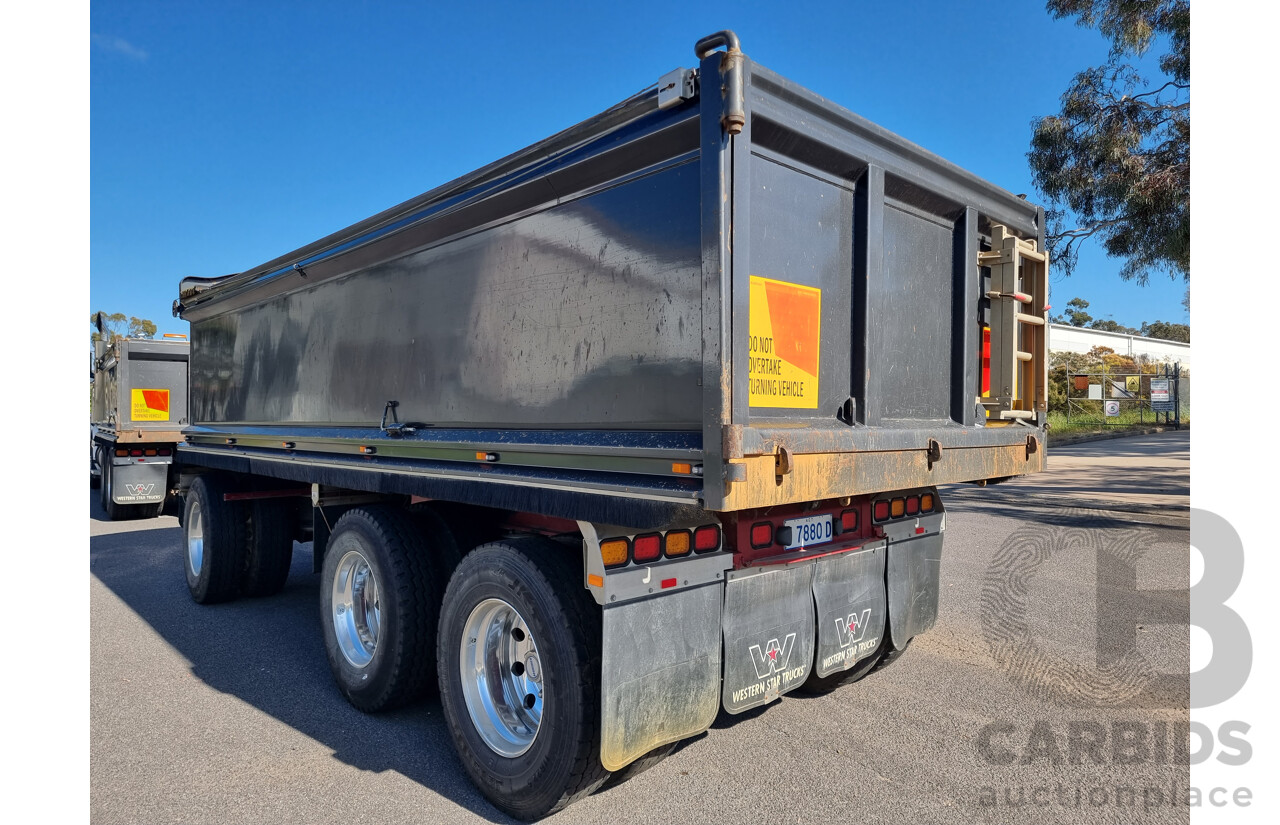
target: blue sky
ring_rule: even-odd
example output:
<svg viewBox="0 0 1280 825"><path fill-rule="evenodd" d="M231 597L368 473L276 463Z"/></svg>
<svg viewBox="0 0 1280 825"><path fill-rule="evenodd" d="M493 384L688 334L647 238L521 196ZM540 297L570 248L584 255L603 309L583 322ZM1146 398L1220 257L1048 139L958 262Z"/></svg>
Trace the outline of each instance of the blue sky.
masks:
<svg viewBox="0 0 1280 825"><path fill-rule="evenodd" d="M1097 32L1049 17L1040 2L743 3L700 8L684 3L291 3L224 3L165 2L95 3L90 7L90 308L152 318L163 331L187 331L169 312L180 278L240 272L436 186L604 110L678 66L692 66L695 39L724 27L734 28L751 58L1015 193L1035 195L1025 158L1033 117L1053 112L1073 73L1106 60L1107 44ZM1156 274L1146 288L1119 280L1120 263L1094 249L1087 250L1074 277L1054 280L1054 311L1079 294L1090 301L1093 314L1136 326L1145 320L1186 321L1183 281Z"/></svg>

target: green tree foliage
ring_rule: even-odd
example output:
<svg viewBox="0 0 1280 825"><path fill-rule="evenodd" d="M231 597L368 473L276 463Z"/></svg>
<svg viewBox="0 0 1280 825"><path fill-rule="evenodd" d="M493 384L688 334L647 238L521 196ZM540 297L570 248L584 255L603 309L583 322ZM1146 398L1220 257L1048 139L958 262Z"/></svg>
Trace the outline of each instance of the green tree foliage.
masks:
<svg viewBox="0 0 1280 825"><path fill-rule="evenodd" d="M1050 319L1054 323L1065 324L1077 327L1087 327L1094 317L1088 313L1089 302L1082 298L1076 297L1068 301L1065 312Z"/></svg>
<svg viewBox="0 0 1280 825"><path fill-rule="evenodd" d="M109 344L123 337L152 339L158 330L154 322L134 316L127 317L124 313L107 313L97 312L90 315L90 323L94 330L91 335L91 342L96 342L105 338ZM99 334L97 320L100 315L102 320L105 333Z"/></svg>
<svg viewBox="0 0 1280 825"><path fill-rule="evenodd" d="M1140 334L1147 337L1190 343L1190 326L1185 324L1168 323L1158 320L1150 323L1143 323Z"/></svg>
<svg viewBox="0 0 1280 825"><path fill-rule="evenodd" d="M1108 63L1078 73L1062 97L1062 111L1036 120L1028 157L1035 184L1051 206L1047 215L1047 242L1060 269L1069 275L1075 264L1080 244L1094 237L1108 254L1126 261L1120 277L1145 284L1153 271L1190 279L1190 111L1189 0L1047 0L1047 10L1057 18L1076 17L1078 25L1096 28L1112 42ZM1165 76L1149 84L1127 60L1145 54L1158 39L1169 47L1158 63Z"/></svg>

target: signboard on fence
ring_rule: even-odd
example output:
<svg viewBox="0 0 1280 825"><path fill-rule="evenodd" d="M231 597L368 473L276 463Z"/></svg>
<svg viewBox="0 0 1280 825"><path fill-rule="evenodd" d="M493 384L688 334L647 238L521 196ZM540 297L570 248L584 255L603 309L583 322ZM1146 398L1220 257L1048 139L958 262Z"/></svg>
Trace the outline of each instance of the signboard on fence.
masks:
<svg viewBox="0 0 1280 825"><path fill-rule="evenodd" d="M1170 394L1169 379L1159 379L1153 378L1150 382L1150 409L1155 412L1176 412L1176 406Z"/></svg>
<svg viewBox="0 0 1280 825"><path fill-rule="evenodd" d="M1120 415L1120 402L1115 400L1109 400L1104 402L1104 408L1105 416L1110 417L1116 417Z"/></svg>

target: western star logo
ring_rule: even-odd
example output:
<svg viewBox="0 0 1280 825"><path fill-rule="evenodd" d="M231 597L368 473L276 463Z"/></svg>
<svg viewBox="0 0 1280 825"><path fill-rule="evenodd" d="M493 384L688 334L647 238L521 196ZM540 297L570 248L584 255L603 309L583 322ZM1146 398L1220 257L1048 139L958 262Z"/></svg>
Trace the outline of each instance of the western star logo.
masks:
<svg viewBox="0 0 1280 825"><path fill-rule="evenodd" d="M776 638L769 641L762 650L760 645L752 645L749 650L758 678L763 679L771 675L785 670L793 650L796 634L790 632L780 644Z"/></svg>
<svg viewBox="0 0 1280 825"><path fill-rule="evenodd" d="M125 486L128 493L133 496L151 495L155 487L155 483L140 483L138 484L126 484Z"/></svg>
<svg viewBox="0 0 1280 825"><path fill-rule="evenodd" d="M835 618L840 648L845 648L856 642L862 641L868 628L871 609L863 609L860 617L857 613L851 614L846 618L840 617Z"/></svg>

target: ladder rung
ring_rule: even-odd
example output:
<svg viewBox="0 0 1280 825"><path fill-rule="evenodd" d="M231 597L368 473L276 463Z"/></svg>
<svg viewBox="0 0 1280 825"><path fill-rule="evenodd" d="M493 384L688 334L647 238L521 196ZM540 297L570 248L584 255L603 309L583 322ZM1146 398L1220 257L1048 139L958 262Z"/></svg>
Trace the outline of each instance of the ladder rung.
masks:
<svg viewBox="0 0 1280 825"><path fill-rule="evenodd" d="M999 413L1000 419L1031 419L1035 418L1035 412L1023 410L1004 410Z"/></svg>
<svg viewBox="0 0 1280 825"><path fill-rule="evenodd" d="M1016 320L1019 322L1037 326L1043 326L1045 322L1043 317L1021 313L1016 313Z"/></svg>
<svg viewBox="0 0 1280 825"><path fill-rule="evenodd" d="M1032 353L1027 352L1018 350L1015 354L1018 360L1026 362L1032 361L1033 357Z"/></svg>

